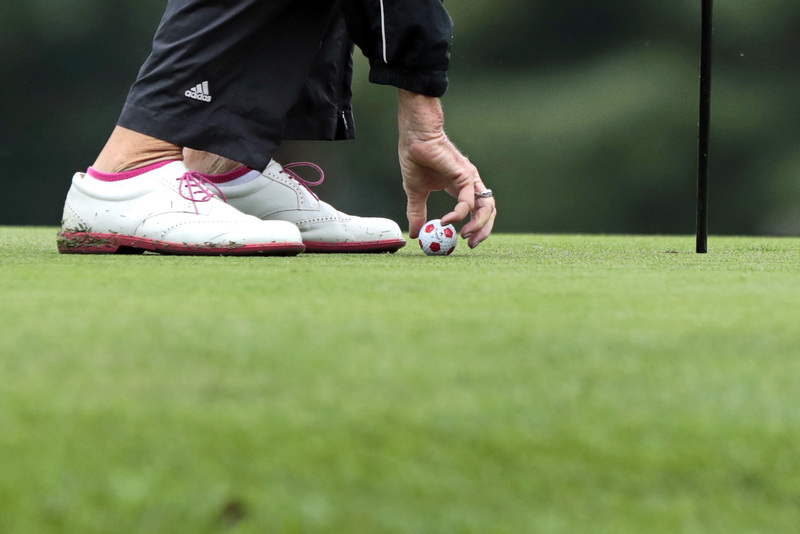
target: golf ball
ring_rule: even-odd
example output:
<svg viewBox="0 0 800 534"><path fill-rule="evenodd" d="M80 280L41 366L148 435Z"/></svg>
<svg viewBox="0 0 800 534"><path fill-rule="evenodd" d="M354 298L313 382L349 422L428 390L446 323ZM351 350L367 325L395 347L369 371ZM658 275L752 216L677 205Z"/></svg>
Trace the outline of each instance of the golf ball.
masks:
<svg viewBox="0 0 800 534"><path fill-rule="evenodd" d="M449 255L455 250L457 243L457 232L452 224L443 226L438 218L425 223L419 235L419 241L421 249L428 255Z"/></svg>

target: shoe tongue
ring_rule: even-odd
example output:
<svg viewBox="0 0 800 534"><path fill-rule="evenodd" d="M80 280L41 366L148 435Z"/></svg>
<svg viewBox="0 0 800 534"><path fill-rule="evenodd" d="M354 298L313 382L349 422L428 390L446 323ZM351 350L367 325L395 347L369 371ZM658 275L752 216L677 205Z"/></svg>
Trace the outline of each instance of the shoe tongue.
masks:
<svg viewBox="0 0 800 534"><path fill-rule="evenodd" d="M283 168L281 164L277 162L273 159L274 160L270 160L270 162L265 170L265 174L267 172L271 172L279 174L279 173L283 172Z"/></svg>

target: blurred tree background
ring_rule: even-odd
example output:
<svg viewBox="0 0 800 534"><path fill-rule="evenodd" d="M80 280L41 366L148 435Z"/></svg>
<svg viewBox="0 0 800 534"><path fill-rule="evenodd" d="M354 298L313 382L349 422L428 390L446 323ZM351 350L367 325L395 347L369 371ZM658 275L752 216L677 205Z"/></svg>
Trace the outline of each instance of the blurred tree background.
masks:
<svg viewBox="0 0 800 534"><path fill-rule="evenodd" d="M694 233L700 0L664 2L545 0L474 2L450 0L447 4L456 24L450 89L444 99L450 136L473 160L497 195L501 212L496 229L515 232ZM0 224L58 224L71 173L90 165L112 129L130 83L149 50L151 37L163 10L165 0L6 0L0 4L0 159L5 178ZM713 234L800 235L800 123L795 95L800 88L800 4L789 0L729 0L715 5L715 56L712 130L710 227ZM396 157L395 90L367 83L365 61L358 55L355 89L358 140L345 143L286 143L277 156L280 161L313 160L324 166L329 179L317 192L342 210L365 215L385 215L404 222L404 202ZM441 193L431 203L431 215L440 215L453 203Z"/></svg>

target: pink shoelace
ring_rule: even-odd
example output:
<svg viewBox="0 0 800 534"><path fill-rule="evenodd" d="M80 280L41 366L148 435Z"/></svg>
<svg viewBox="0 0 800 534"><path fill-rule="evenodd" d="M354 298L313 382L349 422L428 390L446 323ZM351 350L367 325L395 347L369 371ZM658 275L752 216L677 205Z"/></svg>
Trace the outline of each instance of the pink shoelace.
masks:
<svg viewBox="0 0 800 534"><path fill-rule="evenodd" d="M201 174L193 171L189 171L177 179L179 182L178 191L181 197L192 202L194 206L196 213L199 213L196 204L199 202L208 202L214 197L214 193L208 186L212 186L219 194L223 200L227 202L225 195L218 186L206 178Z"/></svg>
<svg viewBox="0 0 800 534"><path fill-rule="evenodd" d="M181 197L192 202L195 206L195 211L198 212L196 204L199 202L208 202L216 195L209 187L213 188L219 195L223 201L227 202L227 197L220 187L202 174L194 171L191 171L186 173L178 179L179 183L178 191ZM319 201L319 197L314 192L311 187L319 185L323 183L325 178L324 172L320 166L310 162L295 162L283 166L281 170L302 185ZM319 174L319 178L315 181L307 180L291 169L297 167L311 167Z"/></svg>
<svg viewBox="0 0 800 534"><path fill-rule="evenodd" d="M320 166L310 162L295 162L283 166L283 172L291 177L306 188L318 201L319 197L314 192L311 187L319 185L323 183L325 178L324 172ZM318 181L310 181L305 179L295 172L290 170L297 167L312 167L319 175Z"/></svg>

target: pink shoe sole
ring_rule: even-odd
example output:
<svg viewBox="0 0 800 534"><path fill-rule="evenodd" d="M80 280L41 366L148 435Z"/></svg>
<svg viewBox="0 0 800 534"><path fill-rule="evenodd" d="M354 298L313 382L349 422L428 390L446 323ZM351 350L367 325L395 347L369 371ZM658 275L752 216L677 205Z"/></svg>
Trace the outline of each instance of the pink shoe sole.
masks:
<svg viewBox="0 0 800 534"><path fill-rule="evenodd" d="M348 242L336 243L324 242L304 241L305 252L310 253L385 253L383 252L393 253L406 245L405 240L385 240L383 241L355 242Z"/></svg>
<svg viewBox="0 0 800 534"><path fill-rule="evenodd" d="M179 243L173 243L143 238L111 234L80 232L76 233L60 232L57 239L58 251L63 254L141 254L148 251L164 254L190 255L245 256L256 255L293 256L305 251L305 246L301 243L269 243L253 245L190 245Z"/></svg>

